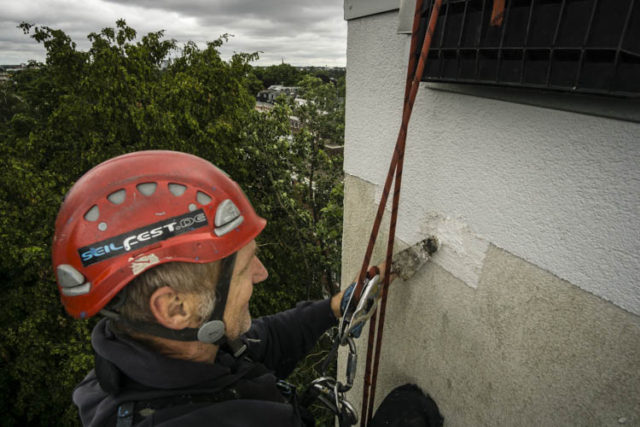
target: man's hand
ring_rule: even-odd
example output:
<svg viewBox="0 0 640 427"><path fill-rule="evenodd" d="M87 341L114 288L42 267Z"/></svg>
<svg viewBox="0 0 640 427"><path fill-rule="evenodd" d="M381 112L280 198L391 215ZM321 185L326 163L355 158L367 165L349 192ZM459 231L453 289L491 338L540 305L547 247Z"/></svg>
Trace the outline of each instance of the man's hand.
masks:
<svg viewBox="0 0 640 427"><path fill-rule="evenodd" d="M340 319L342 314L341 311L341 302L345 292L345 290L343 290L331 297L331 308L333 312L336 319Z"/></svg>
<svg viewBox="0 0 640 427"><path fill-rule="evenodd" d="M336 318L339 319L342 317L341 305L345 292L348 287L343 290L332 297L331 302L331 308ZM380 272L380 281L384 280L385 267L386 265L384 261L377 266ZM391 274L390 283L397 277L396 274ZM355 283L357 281L357 277L351 282L351 283Z"/></svg>

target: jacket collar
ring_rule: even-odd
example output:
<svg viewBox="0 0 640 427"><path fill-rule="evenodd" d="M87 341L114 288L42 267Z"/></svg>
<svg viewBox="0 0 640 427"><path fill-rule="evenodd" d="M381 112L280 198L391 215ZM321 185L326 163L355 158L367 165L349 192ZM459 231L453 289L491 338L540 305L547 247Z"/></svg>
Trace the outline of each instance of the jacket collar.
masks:
<svg viewBox="0 0 640 427"><path fill-rule="evenodd" d="M96 326L92 333L92 344L97 354L97 358L101 358L113 365L128 377L145 386L161 389L169 389L189 387L200 384L204 386L213 381L217 381L237 370L237 363L233 357L224 351L219 351L215 364L191 361L173 358L163 355L128 337L113 332L109 326L111 320L103 319Z"/></svg>

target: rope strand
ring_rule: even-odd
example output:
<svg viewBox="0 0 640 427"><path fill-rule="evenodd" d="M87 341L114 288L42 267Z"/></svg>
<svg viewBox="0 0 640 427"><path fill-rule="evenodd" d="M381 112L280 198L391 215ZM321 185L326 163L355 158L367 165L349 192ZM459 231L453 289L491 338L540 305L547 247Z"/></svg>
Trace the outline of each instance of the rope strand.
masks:
<svg viewBox="0 0 640 427"><path fill-rule="evenodd" d="M426 32L417 66L415 66L418 41L418 31L423 0L417 0L412 30L411 51L407 72L407 81L405 87L405 99L401 126L389 169L378 210L363 263L354 293L359 298L361 293L367 268L369 264L390 190L391 182L394 181L394 192L386 257L385 274L381 292L381 301L379 313L371 319L364 381L361 424L364 427L372 417L375 397L375 393L386 309L387 289L388 289L396 226L408 125L433 36L442 0L435 0L428 27ZM375 353L372 373L371 366L374 343L375 341ZM376 323L378 327L376 334Z"/></svg>

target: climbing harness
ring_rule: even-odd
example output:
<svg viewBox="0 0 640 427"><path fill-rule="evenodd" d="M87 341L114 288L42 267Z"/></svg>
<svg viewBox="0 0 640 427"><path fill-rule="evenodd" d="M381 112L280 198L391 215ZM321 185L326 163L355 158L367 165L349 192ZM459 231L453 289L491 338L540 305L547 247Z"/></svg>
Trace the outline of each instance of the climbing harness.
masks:
<svg viewBox="0 0 640 427"><path fill-rule="evenodd" d="M301 420L303 426L312 426L316 424L311 413L298 403L296 387L292 384L280 379L272 387L266 382L257 387L251 382L270 372L263 364L255 362L249 354L239 357L234 357L236 364L228 367L231 374L223 380L219 379L212 385L204 383L192 388L154 388L146 386L129 377L110 361L96 354L96 377L101 387L112 396L117 406L117 410L105 424L120 427L131 427L139 423L148 424L159 424L178 415L186 414L194 409L192 405L213 404L242 399L269 401L279 403L287 402L292 406L295 419ZM224 348L231 354L234 350L227 341Z"/></svg>
<svg viewBox="0 0 640 427"><path fill-rule="evenodd" d="M426 29L421 16L426 16L429 6L424 0L417 0L414 16L409 62L408 66L401 128L400 129L366 251L358 277L349 296L332 350L325 361L324 374L329 363L336 358L338 345L349 346L349 352L346 370L346 384L342 384L334 378L324 376L314 381L308 389L304 399L308 403L314 396L337 415L341 427L356 424L358 417L353 407L344 397L344 393L351 389L355 375L357 360L354 338L358 338L366 320L370 321L360 424L365 427L372 416L386 307L386 297L391 274L392 260L404 157L408 125L440 11L442 0L434 0L430 18ZM368 269L394 177L395 181L383 283L379 284L380 272L373 269ZM380 311L376 310L380 303Z"/></svg>

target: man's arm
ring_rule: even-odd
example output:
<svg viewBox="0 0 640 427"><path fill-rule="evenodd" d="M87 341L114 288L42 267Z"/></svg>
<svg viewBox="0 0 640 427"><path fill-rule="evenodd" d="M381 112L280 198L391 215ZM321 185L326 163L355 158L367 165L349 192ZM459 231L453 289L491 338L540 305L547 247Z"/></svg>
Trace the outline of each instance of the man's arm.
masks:
<svg viewBox="0 0 640 427"><path fill-rule="evenodd" d="M341 309L341 303L345 289L328 299L323 301L299 303L296 308L279 313L275 315L267 316L254 320L251 329L246 335L249 340L249 346L255 359L274 371L279 378L284 378L292 372L296 365L312 348L323 333L332 326L336 325L338 319L342 316ZM378 264L382 281L384 275L385 263ZM391 275L391 280L394 281L395 275Z"/></svg>
<svg viewBox="0 0 640 427"><path fill-rule="evenodd" d="M329 328L337 324L337 320L333 308L335 298L320 301L299 303L295 308L276 314L255 319L250 330L246 335L251 352L256 361L263 363L266 367L275 371L277 377L284 378L290 374L298 363L312 348L323 333ZM339 312L339 298L338 300L338 314Z"/></svg>

